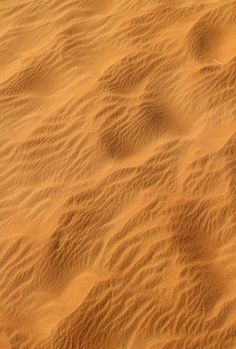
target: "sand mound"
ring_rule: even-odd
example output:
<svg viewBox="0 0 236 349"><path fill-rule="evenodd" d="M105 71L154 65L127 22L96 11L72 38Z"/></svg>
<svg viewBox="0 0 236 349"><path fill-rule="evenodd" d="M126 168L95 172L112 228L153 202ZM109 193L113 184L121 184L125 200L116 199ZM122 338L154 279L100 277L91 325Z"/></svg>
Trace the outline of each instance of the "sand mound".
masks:
<svg viewBox="0 0 236 349"><path fill-rule="evenodd" d="M0 349L236 349L236 255L235 251L236 233L236 0L200 0L67 0L61 1L1 0L0 12L0 231Z"/></svg>

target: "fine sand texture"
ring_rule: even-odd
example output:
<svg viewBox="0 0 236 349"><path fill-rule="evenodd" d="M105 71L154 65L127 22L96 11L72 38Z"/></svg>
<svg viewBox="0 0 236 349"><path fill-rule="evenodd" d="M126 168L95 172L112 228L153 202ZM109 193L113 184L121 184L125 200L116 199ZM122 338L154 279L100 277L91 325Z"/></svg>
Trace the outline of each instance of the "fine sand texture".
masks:
<svg viewBox="0 0 236 349"><path fill-rule="evenodd" d="M0 349L236 349L236 0L0 0Z"/></svg>

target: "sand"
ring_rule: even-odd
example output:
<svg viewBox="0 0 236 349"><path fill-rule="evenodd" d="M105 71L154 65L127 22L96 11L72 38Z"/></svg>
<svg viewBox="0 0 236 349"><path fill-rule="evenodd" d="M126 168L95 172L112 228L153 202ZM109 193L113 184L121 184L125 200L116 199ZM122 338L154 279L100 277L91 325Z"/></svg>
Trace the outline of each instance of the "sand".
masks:
<svg viewBox="0 0 236 349"><path fill-rule="evenodd" d="M0 349L236 349L236 0L0 0L0 286Z"/></svg>

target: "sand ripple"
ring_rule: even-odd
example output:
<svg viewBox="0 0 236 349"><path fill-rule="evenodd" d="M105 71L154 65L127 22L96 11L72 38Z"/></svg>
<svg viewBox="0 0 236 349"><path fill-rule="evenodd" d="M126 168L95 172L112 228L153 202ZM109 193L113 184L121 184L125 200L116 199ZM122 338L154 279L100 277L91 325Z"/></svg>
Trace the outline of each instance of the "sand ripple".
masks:
<svg viewBox="0 0 236 349"><path fill-rule="evenodd" d="M236 349L236 233L236 35L236 0L196 0L66 0L62 1L2 0L0 7L0 233L0 349Z"/></svg>

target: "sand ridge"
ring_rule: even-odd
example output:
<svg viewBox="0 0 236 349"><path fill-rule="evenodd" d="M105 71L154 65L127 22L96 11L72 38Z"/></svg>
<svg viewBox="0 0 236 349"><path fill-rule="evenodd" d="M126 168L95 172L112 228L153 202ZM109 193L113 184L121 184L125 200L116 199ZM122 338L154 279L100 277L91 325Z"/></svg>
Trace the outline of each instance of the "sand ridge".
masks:
<svg viewBox="0 0 236 349"><path fill-rule="evenodd" d="M236 86L236 0L199 0L63 0L2 0L0 7L0 158L0 349L236 349L236 256L235 252L236 202L236 122L235 118Z"/></svg>

